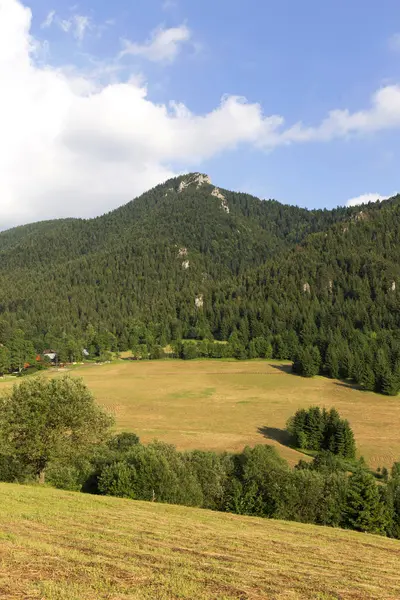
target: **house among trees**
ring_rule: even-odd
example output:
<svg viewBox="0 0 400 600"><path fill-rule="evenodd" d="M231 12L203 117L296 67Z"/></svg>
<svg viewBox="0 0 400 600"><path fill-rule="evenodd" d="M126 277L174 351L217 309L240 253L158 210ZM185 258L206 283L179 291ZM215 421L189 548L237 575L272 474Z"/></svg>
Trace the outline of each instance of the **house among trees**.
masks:
<svg viewBox="0 0 400 600"><path fill-rule="evenodd" d="M48 349L43 351L43 359L47 359L51 361L52 362L56 362L58 356L56 351L51 349Z"/></svg>

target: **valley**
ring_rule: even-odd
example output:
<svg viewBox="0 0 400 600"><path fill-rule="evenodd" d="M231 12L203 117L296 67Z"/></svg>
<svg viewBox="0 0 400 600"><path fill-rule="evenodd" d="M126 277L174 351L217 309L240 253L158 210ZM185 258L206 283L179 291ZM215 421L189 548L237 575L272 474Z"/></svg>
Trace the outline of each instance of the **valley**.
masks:
<svg viewBox="0 0 400 600"><path fill-rule="evenodd" d="M231 361L209 360L187 361L168 360L158 361L126 361L111 364L74 367L68 372L74 376L82 377L100 404L115 416L117 431L135 431L144 443L157 439L176 445L181 450L197 449L222 451L240 451L245 446L266 443L276 446L283 457L294 466L304 455L284 445L286 420L298 409L316 405L327 408L336 407L342 416L349 420L355 434L358 450L372 468L392 465L400 457L400 439L398 435L398 424L400 420L400 402L396 399L356 389L345 383L321 377L309 379L290 374L290 363L280 361ZM8 381L0 384L0 392L13 384Z"/></svg>

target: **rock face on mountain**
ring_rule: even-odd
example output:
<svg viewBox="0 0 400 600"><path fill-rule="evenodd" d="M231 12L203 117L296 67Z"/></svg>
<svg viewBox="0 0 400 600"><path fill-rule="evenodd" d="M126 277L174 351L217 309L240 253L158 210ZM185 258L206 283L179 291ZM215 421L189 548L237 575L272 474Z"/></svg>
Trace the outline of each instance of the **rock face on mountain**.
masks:
<svg viewBox="0 0 400 600"><path fill-rule="evenodd" d="M229 214L230 213L230 209L227 201L225 197L218 188L214 188L214 189L211 194L214 198L215 197L222 201L221 202L221 207L225 212Z"/></svg>
<svg viewBox="0 0 400 600"><path fill-rule="evenodd" d="M181 181L179 185L178 192L180 193L190 186L194 185L198 188L205 184L211 185L211 180L208 175L197 173L188 176Z"/></svg>

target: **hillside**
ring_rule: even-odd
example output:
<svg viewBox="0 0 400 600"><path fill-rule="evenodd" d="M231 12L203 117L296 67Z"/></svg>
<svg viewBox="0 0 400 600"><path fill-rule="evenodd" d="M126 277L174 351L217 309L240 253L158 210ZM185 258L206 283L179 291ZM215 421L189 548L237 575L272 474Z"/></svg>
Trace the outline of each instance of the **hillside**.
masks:
<svg viewBox="0 0 400 600"><path fill-rule="evenodd" d="M236 516L174 506L63 492L45 488L0 484L1 557L0 580L0 597L17 600L36 598L44 600L115 600L119 599L156 600L306 600L393 600L400 596L398 573L399 542L376 536L301 524Z"/></svg>
<svg viewBox="0 0 400 600"><path fill-rule="evenodd" d="M0 234L0 305L3 318L7 323L18 321L30 339L42 337L50 331L56 339L63 330L81 333L89 323L109 329L120 338L130 317L155 322L162 321L170 337L168 329L177 317L187 329L190 319L195 319L194 296L199 293L210 295L213 282L234 279L250 267L256 267L272 256L283 253L311 233L323 229L347 215L347 210L327 211L311 211L283 205L273 201L263 202L249 195L218 190L203 176L194 174L166 182L117 210L93 220L72 219L44 222L13 229Z"/></svg>
<svg viewBox="0 0 400 600"><path fill-rule="evenodd" d="M83 346L89 348L93 357L103 355L104 351L140 348L143 356L159 357L164 345L186 339L230 341L228 346L203 350L201 356L247 358L297 359L298 372L326 374L334 378L351 379L367 389L394 395L400 390L400 197L367 206L310 211L214 187L206 175L192 174L167 181L117 210L92 220L72 219L43 222L0 233L0 343L7 347L0 357L0 372L16 369L47 347L57 349L64 361L80 360ZM32 342L25 354L21 351L21 338ZM185 351L178 343L176 354L185 356Z"/></svg>

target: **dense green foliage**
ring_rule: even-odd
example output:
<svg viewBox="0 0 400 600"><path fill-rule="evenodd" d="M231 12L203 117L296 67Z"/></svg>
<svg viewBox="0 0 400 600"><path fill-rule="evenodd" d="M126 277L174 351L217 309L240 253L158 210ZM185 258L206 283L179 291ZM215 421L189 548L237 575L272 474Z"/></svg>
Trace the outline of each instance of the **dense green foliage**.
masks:
<svg viewBox="0 0 400 600"><path fill-rule="evenodd" d="M291 435L292 444L297 448L301 449L317 451L326 450L333 454L343 458L354 459L356 451L354 435L348 421L341 419L337 411L333 408L328 412L325 408L321 410L319 407L311 407L308 409L302 409L298 410L288 423L288 430Z"/></svg>
<svg viewBox="0 0 400 600"><path fill-rule="evenodd" d="M362 207L310 211L269 201L261 201L249 195L222 190L228 213L208 182L198 186L195 174L170 180L115 211L93 220L71 219L39 223L0 233L0 345L0 373L18 369L31 360L32 354L50 348L57 350L61 361L81 361L83 348L87 348L93 357L108 359L108 352L131 349L138 358L161 358L166 344L175 341L178 345L177 355L187 359L199 356L232 356L238 359L260 357L294 360L294 370L305 377L320 374L352 380L367 389L395 395L400 388L400 308L397 286L400 282L400 197ZM198 340L197 346L179 345L182 339ZM211 343L215 340L229 342L224 346Z"/></svg>
<svg viewBox="0 0 400 600"><path fill-rule="evenodd" d="M50 379L40 377L24 381L3 399L0 423L0 480L25 482L37 479L43 484L45 472L47 482L59 488L136 499L194 506L246 515L284 519L331 526L338 526L396 537L400 536L400 464L394 464L390 477L386 471L379 486L362 461L349 460L349 452L338 451L337 442L342 421L336 411L325 412L317 408L297 412L290 425L293 435L304 436L315 449L332 445L318 454L311 464L302 461L292 470L271 446L263 445L244 449L240 454L218 453L202 451L178 452L173 446L160 442L142 445L134 433L123 433L109 437L110 418L94 405L92 397L82 381L66 377Z"/></svg>
<svg viewBox="0 0 400 600"><path fill-rule="evenodd" d="M101 442L106 436L113 421L95 403L89 391L81 380L68 377L48 379L41 378L26 379L19 385L15 385L11 393L3 397L0 406L0 447L2 456L12 458L21 473L33 473L43 484L48 464L58 459L73 460L74 456Z"/></svg>
<svg viewBox="0 0 400 600"><path fill-rule="evenodd" d="M221 454L203 451L179 452L172 446L158 441L142 446L134 436L130 439L120 435L89 453L78 455L67 461L60 457L50 463L47 473L47 482L60 488L155 502L172 503L269 518L274 518L346 528L398 537L400 533L400 483L399 464L395 465L387 482L379 485L361 462L350 464L354 474L348 475L349 464L328 451L318 454L311 464L301 461L296 469L291 469L272 447L265 445L247 448L240 454ZM17 463L0 457L0 480L25 482L28 476Z"/></svg>

